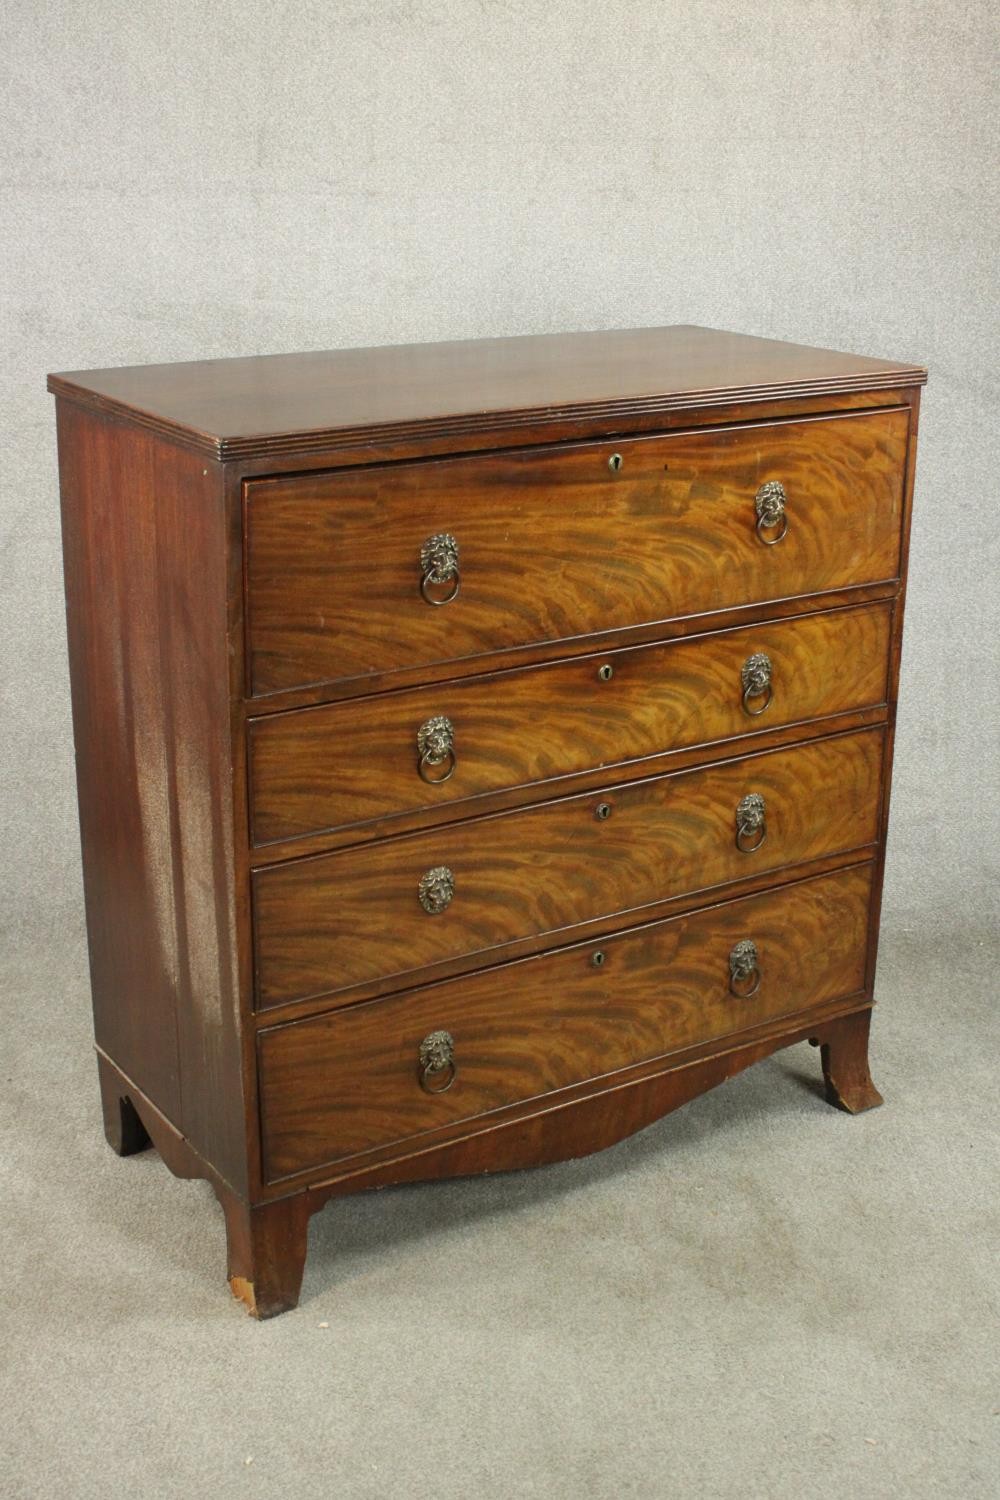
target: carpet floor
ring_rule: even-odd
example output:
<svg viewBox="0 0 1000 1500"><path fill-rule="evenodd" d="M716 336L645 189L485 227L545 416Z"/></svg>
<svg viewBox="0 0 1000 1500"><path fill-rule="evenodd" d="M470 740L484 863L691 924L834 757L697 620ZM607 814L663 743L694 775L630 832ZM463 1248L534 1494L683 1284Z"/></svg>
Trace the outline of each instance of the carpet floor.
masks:
<svg viewBox="0 0 1000 1500"><path fill-rule="evenodd" d="M76 935L8 952L3 962L7 1052L0 1112L3 1442L0 1494L13 1497L254 1497L437 1500L522 1497L800 1497L815 1491L851 1497L995 1497L1000 1491L997 1058L999 956L982 932L893 932L883 937L871 1062L887 1107L853 1119L822 1101L818 1053L800 1045L753 1069L616 1148L580 1162L494 1178L401 1189L343 1200L314 1217L300 1309L257 1325L227 1293L222 1215L207 1185L173 1180L153 1151L119 1161L101 1135L83 950Z"/></svg>

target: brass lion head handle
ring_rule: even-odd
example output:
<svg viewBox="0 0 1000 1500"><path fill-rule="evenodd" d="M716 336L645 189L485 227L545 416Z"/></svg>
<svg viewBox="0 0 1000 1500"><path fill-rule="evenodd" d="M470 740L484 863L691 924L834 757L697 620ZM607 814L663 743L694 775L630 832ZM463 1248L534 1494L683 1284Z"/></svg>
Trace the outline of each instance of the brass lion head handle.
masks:
<svg viewBox="0 0 1000 1500"><path fill-rule="evenodd" d="M770 657L765 652L755 652L746 659L741 670L742 696L742 706L745 713L754 717L763 714L770 705L772 698L772 663ZM765 700L756 707L750 705L761 699Z"/></svg>
<svg viewBox="0 0 1000 1500"><path fill-rule="evenodd" d="M767 836L765 799L760 793L748 793L738 803L736 811L736 846L741 852L752 853L759 849L765 841Z"/></svg>
<svg viewBox="0 0 1000 1500"><path fill-rule="evenodd" d="M788 518L786 512L787 495L784 486L778 481L768 481L759 488L755 497L756 531L759 540L766 545L773 546L782 541L788 531Z"/></svg>
<svg viewBox="0 0 1000 1500"><path fill-rule="evenodd" d="M436 606L442 606L451 602L457 597L461 586L458 542L451 533L439 533L427 539L421 548L420 563L422 574L420 586L421 594L427 603ZM448 590L442 594L441 589Z"/></svg>
<svg viewBox="0 0 1000 1500"><path fill-rule="evenodd" d="M452 721L445 715L436 715L421 723L417 733L418 770L422 780L431 785L442 784L450 779L456 767L456 755L454 747L454 727Z"/></svg>
<svg viewBox="0 0 1000 1500"><path fill-rule="evenodd" d="M750 938L738 941L729 954L729 991L738 998L745 999L752 997L760 987L761 977L756 944Z"/></svg>
<svg viewBox="0 0 1000 1500"><path fill-rule="evenodd" d="M430 868L420 879L418 893L421 906L429 914L441 914L449 905L455 893L455 882L453 873L447 866Z"/></svg>
<svg viewBox="0 0 1000 1500"><path fill-rule="evenodd" d="M448 1031L438 1030L427 1035L419 1046L419 1083L426 1092L434 1094L446 1092L455 1081L457 1066L454 1060L454 1039Z"/></svg>

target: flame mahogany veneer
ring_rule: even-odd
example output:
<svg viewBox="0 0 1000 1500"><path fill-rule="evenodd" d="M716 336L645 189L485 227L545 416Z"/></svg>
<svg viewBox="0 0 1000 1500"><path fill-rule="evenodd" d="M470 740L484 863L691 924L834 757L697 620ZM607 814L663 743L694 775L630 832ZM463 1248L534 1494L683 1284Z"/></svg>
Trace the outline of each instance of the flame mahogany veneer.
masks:
<svg viewBox="0 0 1000 1500"><path fill-rule="evenodd" d="M153 1143L174 1173L211 1181L226 1214L230 1287L261 1318L296 1305L311 1214L333 1196L362 1188L541 1164L598 1151L780 1048L808 1038L819 1044L828 1098L853 1113L880 1103L866 1063L887 821L921 368L689 326L216 361L55 375L73 712L97 1058L107 1140L123 1156Z"/></svg>

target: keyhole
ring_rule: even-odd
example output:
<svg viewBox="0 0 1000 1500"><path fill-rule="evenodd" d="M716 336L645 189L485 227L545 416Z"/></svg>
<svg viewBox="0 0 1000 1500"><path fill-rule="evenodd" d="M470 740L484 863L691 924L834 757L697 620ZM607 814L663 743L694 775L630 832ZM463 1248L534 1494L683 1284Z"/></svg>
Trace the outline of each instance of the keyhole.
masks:
<svg viewBox="0 0 1000 1500"><path fill-rule="evenodd" d="M610 804L604 802L597 804L596 811L596 817L600 820L605 820L610 817L612 809Z"/></svg>
<svg viewBox="0 0 1000 1500"><path fill-rule="evenodd" d="M616 472L620 471L623 462L621 454L617 453L613 453L608 460L608 467L612 472Z"/></svg>

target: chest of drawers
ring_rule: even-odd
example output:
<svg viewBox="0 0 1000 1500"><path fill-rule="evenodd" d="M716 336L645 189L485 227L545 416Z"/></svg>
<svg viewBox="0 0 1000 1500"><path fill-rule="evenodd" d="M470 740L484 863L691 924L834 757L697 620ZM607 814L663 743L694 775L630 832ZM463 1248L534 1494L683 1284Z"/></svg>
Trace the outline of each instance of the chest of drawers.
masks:
<svg viewBox="0 0 1000 1500"><path fill-rule="evenodd" d="M688 326L192 363L50 376L57 407L73 713L97 1057L107 1139L123 1155L153 1143L173 1172L210 1180L225 1211L230 1286L261 1317L296 1304L311 1213L338 1194L386 1184L516 1168L582 1155L620 1139L777 1049L805 1039L818 1042L830 1100L855 1113L879 1102L867 1064L921 369Z"/></svg>

